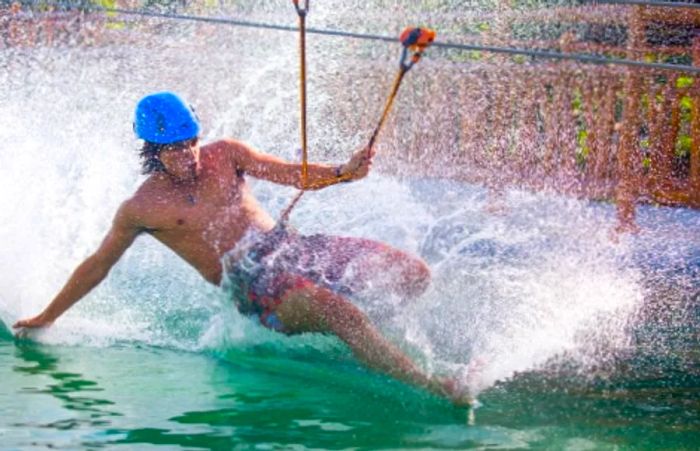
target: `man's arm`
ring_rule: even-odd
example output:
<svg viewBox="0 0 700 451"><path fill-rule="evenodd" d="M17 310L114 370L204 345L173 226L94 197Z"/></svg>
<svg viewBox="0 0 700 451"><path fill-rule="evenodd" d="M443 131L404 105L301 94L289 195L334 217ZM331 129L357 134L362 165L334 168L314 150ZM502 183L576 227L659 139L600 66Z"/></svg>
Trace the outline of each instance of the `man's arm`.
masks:
<svg viewBox="0 0 700 451"><path fill-rule="evenodd" d="M293 186L300 189L318 189L335 184L334 180L352 181L361 179L367 175L370 168L374 151L365 148L356 152L347 163L339 166L332 166L323 164L309 163L307 167L307 185L302 187L302 164L289 162L275 156L258 152L246 144L233 140L224 140L234 162L238 168L254 177L285 185Z"/></svg>
<svg viewBox="0 0 700 451"><path fill-rule="evenodd" d="M67 310L100 283L107 275L112 267L130 246L141 230L136 223L130 213L130 207L128 203L124 203L117 212L110 230L97 251L78 266L62 289L49 305L38 315L32 318L21 320L14 324L13 328L25 327L29 328L42 327L50 325Z"/></svg>

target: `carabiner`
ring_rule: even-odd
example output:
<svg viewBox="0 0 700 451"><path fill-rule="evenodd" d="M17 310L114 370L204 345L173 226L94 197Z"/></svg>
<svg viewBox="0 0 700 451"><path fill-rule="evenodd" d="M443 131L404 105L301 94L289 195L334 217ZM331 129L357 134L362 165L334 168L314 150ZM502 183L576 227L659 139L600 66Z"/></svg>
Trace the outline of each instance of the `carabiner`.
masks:
<svg viewBox="0 0 700 451"><path fill-rule="evenodd" d="M309 10L309 1L311 0L305 0L304 2L304 6L302 9L300 6L300 1L298 0L292 0L292 1L299 16L305 16L308 14Z"/></svg>

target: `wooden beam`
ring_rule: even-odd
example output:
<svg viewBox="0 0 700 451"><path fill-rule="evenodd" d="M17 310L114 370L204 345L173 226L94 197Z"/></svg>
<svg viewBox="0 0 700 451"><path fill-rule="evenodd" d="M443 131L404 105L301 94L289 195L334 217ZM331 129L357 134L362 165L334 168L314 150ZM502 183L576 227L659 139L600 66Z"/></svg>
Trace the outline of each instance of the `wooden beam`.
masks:
<svg viewBox="0 0 700 451"><path fill-rule="evenodd" d="M691 134L692 144L690 158L690 162L689 181L691 197L696 205L700 203L700 80L696 76L693 81L692 94L692 111ZM696 66L700 65L700 35L693 40L693 64Z"/></svg>
<svg viewBox="0 0 700 451"><path fill-rule="evenodd" d="M639 146L639 111L642 82L640 71L629 68L627 72L624 89L625 95L625 100L621 133L618 148L618 172L619 178L616 192L618 224L616 229L621 232L633 231L637 228L635 222L636 206L639 190L638 150ZM644 28L641 18L642 7L635 7L636 13L631 16L628 26L629 34L627 46L632 53L636 47L644 38ZM628 57L633 58L634 54Z"/></svg>

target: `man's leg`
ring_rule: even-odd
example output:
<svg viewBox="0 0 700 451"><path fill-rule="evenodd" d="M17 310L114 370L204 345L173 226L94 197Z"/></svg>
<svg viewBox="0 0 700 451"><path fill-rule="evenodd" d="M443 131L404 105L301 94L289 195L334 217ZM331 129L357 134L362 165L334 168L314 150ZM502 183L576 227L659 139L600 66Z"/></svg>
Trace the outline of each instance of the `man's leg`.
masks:
<svg viewBox="0 0 700 451"><path fill-rule="evenodd" d="M429 268L423 260L410 254L386 245L382 244L374 254L369 254L365 257L374 277L378 274L387 280L390 285L391 291L395 293L406 300L417 298L425 292L430 284L431 278L431 273Z"/></svg>
<svg viewBox="0 0 700 451"><path fill-rule="evenodd" d="M322 250L316 249L322 257L319 261L319 266L338 269L343 273L352 272L350 286L360 292L365 286L372 286L380 289L386 293L393 293L405 300L416 298L426 291L431 279L430 269L424 261L417 257L380 242L361 238L345 237L322 236Z"/></svg>
<svg viewBox="0 0 700 451"><path fill-rule="evenodd" d="M328 289L317 286L309 282L285 292L281 303L274 311L288 333L316 332L331 333L337 336L348 345L358 359L369 368L382 372L405 382L425 388L436 394L447 397L457 404L467 405L470 401L460 394L455 382L429 377L397 347L384 338L363 313L349 301Z"/></svg>

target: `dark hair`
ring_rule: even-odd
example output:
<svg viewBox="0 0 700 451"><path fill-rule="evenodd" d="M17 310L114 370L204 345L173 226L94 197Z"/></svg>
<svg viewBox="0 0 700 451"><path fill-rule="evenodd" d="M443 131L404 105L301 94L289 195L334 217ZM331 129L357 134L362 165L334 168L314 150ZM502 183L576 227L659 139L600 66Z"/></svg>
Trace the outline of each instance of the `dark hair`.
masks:
<svg viewBox="0 0 700 451"><path fill-rule="evenodd" d="M141 159L142 169L142 174L149 174L157 172L167 172L159 157L160 153L167 145L154 143L147 141L146 140L139 151L139 155Z"/></svg>
<svg viewBox="0 0 700 451"><path fill-rule="evenodd" d="M186 148L190 146L199 139L196 136L195 138L168 144L161 144L145 141L143 145L139 151L139 155L141 159L142 169L142 174L149 174L159 172L165 173L166 169L159 157L161 151L166 149L181 148Z"/></svg>

